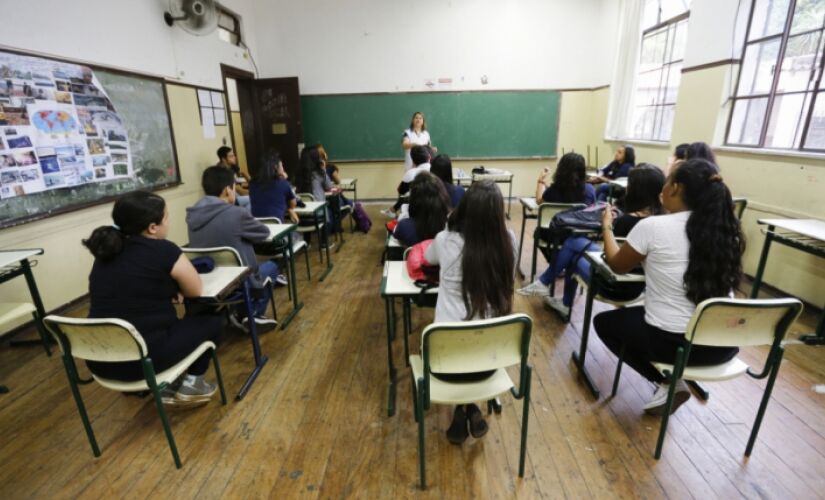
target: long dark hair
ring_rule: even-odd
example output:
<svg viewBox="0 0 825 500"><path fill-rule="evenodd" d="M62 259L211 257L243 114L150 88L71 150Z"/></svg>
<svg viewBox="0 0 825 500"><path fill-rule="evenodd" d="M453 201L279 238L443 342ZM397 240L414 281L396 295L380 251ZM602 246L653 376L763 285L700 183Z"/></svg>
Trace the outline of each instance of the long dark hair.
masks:
<svg viewBox="0 0 825 500"><path fill-rule="evenodd" d="M628 179L627 192L624 201L624 208L625 212L636 212L646 210L650 211L650 215L657 215L663 212L660 196L663 187L665 183L665 177L663 172L657 166L646 163L641 163L629 171Z"/></svg>
<svg viewBox="0 0 825 500"><path fill-rule="evenodd" d="M511 313L513 302L515 259L512 239L508 231L505 219L503 198L498 187L493 181L486 180L473 183L469 188L456 209L452 212L448 220L448 230L460 233L464 240L461 263L462 273L462 297L467 313L466 320L476 317L498 317Z"/></svg>
<svg viewBox="0 0 825 500"><path fill-rule="evenodd" d="M449 156L445 154L440 154L431 160L431 165L430 172L448 185L452 185L453 181L453 176L451 160Z"/></svg>
<svg viewBox="0 0 825 500"><path fill-rule="evenodd" d="M163 220L166 206L164 199L156 194L144 191L134 191L121 196L115 203L112 211L113 225L100 226L94 230L88 239L82 240L82 244L87 247L94 256L102 261L107 261L112 259L122 252L127 238L140 234L152 224L161 224Z"/></svg>
<svg viewBox="0 0 825 500"><path fill-rule="evenodd" d="M433 175L426 172L420 172L410 184L410 198L409 215L414 222L417 235L420 240L432 239L438 233L444 229L451 206L449 197L442 181Z"/></svg>
<svg viewBox="0 0 825 500"><path fill-rule="evenodd" d="M297 188L298 192L308 193L312 192L312 179L313 175L324 175L324 171L318 147L313 145L304 148L301 154L298 171L297 169L295 184Z"/></svg>
<svg viewBox="0 0 825 500"><path fill-rule="evenodd" d="M690 245L688 266L683 278L687 297L696 304L706 299L726 296L739 285L742 275L742 255L745 249L745 240L740 223L735 214L731 194L718 172L718 166L704 159L691 159L680 165L671 175L670 183L681 185L683 202L691 212L685 228Z"/></svg>
<svg viewBox="0 0 825 500"><path fill-rule="evenodd" d="M552 184L561 194L560 202L571 203L583 201L585 192L585 188L586 170L584 157L580 154L571 152L562 156L557 165L556 171L554 172Z"/></svg>
<svg viewBox="0 0 825 500"><path fill-rule="evenodd" d="M280 178L278 170L281 159L279 153L276 151L271 151L262 158L260 166L254 174L251 180L252 183L263 185L272 183L278 181Z"/></svg>
<svg viewBox="0 0 825 500"><path fill-rule="evenodd" d="M717 165L715 156L710 146L703 142L695 142L687 146L685 157L685 159L691 159L698 158L707 160L715 165Z"/></svg>

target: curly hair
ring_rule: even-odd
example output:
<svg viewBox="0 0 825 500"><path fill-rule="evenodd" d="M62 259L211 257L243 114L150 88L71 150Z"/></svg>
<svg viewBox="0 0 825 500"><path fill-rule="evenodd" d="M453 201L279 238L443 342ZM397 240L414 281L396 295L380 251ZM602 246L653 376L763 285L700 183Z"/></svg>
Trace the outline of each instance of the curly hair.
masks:
<svg viewBox="0 0 825 500"><path fill-rule="evenodd" d="M566 203L571 203L580 202L584 199L585 193L585 188L586 170L584 157L580 154L571 152L562 156L558 163L553 178L552 184L561 194L561 202Z"/></svg>
<svg viewBox="0 0 825 500"><path fill-rule="evenodd" d="M671 175L671 183L682 185L682 200L691 212L686 225L686 232L690 245L688 266L683 278L687 297L696 304L708 298L727 296L738 287L742 277L742 256L745 249L745 240L739 220L736 216L730 191L719 174L719 168L708 160L697 158L682 163Z"/></svg>

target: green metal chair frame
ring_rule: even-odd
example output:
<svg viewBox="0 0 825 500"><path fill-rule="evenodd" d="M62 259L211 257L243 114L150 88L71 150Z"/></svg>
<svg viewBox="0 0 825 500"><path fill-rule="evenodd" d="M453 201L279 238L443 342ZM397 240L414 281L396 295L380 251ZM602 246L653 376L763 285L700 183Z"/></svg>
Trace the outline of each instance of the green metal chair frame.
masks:
<svg viewBox="0 0 825 500"><path fill-rule="evenodd" d="M535 279L537 262L537 254L540 247L546 255L549 265L552 266L555 259L555 255L559 252L560 246L547 242L540 237L540 229L549 227L552 220L553 216L560 212L573 208L585 208L586 205L579 203L541 203L538 208L537 222L533 237L534 241L532 254L530 282L532 283ZM555 279L553 279L550 286L550 296L554 295L555 289Z"/></svg>
<svg viewBox="0 0 825 500"><path fill-rule="evenodd" d="M168 385L167 381L157 382L157 375L163 375L176 368L184 370L189 366L182 367L178 364L164 372L156 374L152 361L149 357L147 347L141 335L129 322L114 318L97 319L73 318L50 315L44 318L44 325L56 339L61 349L63 362L74 398L88 439L95 457L101 455L79 388L79 384L88 384L95 380L105 387L109 388L107 382L122 383L118 381L107 381L94 375L92 380L84 380L79 377L74 358L97 361L140 361L143 369L145 385L135 386L130 391L141 391L148 390L152 393L176 467L181 469L182 465L161 396L161 391ZM210 350L223 406L227 402L215 344L207 341L197 348L193 353L202 350ZM81 342L81 335L94 337L93 346ZM71 338L73 337L78 345L74 353ZM129 340L134 343L134 351L130 353ZM106 353L107 348L119 351Z"/></svg>
<svg viewBox="0 0 825 500"><path fill-rule="evenodd" d="M523 409L520 444L519 477L523 477L525 465L532 368L529 364L529 348L532 326L532 319L524 314L513 314L508 316L492 319L445 323L434 323L426 327L422 334L421 356L416 355L410 356L410 363L414 368L411 372L415 422L418 424L418 440L420 485L422 489L426 489L426 469L424 412L431 406L431 369L434 360L432 350L436 351L436 364L442 368L446 366L452 373L454 367L466 365L468 358L467 353L452 356L439 347L431 348L431 344L442 342L438 337L443 336L451 341L470 336L477 341L480 337L507 334L506 328L515 325L520 326L519 353L498 353L493 359L473 358L473 371L482 371L492 369L503 372L509 383L509 391L515 399L523 399ZM513 385L504 369L515 364L520 364L518 391ZM474 355L483 355L485 346L489 352L501 347L493 342L475 350ZM503 392L485 395L480 400L488 400L508 391L506 388ZM420 377L416 378L414 369L424 361ZM460 386L461 383L439 382L445 384ZM495 378L497 373L490 377Z"/></svg>

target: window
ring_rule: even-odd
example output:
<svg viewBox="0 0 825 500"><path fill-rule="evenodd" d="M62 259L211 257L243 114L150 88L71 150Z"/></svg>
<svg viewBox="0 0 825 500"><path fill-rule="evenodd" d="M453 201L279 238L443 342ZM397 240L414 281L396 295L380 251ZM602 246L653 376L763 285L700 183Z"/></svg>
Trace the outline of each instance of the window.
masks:
<svg viewBox="0 0 825 500"><path fill-rule="evenodd" d="M738 81L733 98L726 141L728 145L764 148L825 151L825 99L822 75L825 20L825 3L821 0L753 0Z"/></svg>
<svg viewBox="0 0 825 500"><path fill-rule="evenodd" d="M677 94L680 82L684 50L686 43L690 0L646 0L643 12L641 49L636 81L630 137L635 139L665 141L670 139Z"/></svg>
<svg viewBox="0 0 825 500"><path fill-rule="evenodd" d="M226 125L226 109L222 92L198 88L197 93L198 103L200 108L201 124L208 123L215 125Z"/></svg>
<svg viewBox="0 0 825 500"><path fill-rule="evenodd" d="M236 15L226 10L222 7L218 7L218 35L220 39L228 43L239 46L241 45L241 38L240 21Z"/></svg>

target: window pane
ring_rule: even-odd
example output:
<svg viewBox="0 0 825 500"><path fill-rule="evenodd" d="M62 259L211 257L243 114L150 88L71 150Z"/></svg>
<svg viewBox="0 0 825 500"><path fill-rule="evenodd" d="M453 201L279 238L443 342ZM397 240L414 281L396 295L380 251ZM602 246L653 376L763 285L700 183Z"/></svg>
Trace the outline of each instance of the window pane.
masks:
<svg viewBox="0 0 825 500"><path fill-rule="evenodd" d="M800 144L802 128L803 105L810 94L793 94L789 95L777 95L774 101L764 146L770 148L797 148Z"/></svg>
<svg viewBox="0 0 825 500"><path fill-rule="evenodd" d="M810 123L805 145L805 149L825 149L825 93L818 93Z"/></svg>
<svg viewBox="0 0 825 500"><path fill-rule="evenodd" d="M230 14L226 11L220 10L218 16L218 25L223 28L227 30L232 32L236 31L236 21L235 17Z"/></svg>
<svg viewBox="0 0 825 500"><path fill-rule="evenodd" d="M657 70L646 73L640 74L637 79L637 88L635 106L643 106L659 104L661 101L660 89L662 84L662 70Z"/></svg>
<svg viewBox="0 0 825 500"><path fill-rule="evenodd" d="M642 30L652 27L659 23L659 0L646 0L644 9L642 25Z"/></svg>
<svg viewBox="0 0 825 500"><path fill-rule="evenodd" d="M791 34L816 28L823 26L823 21L825 17L825 3L820 0L797 0L791 28Z"/></svg>
<svg viewBox="0 0 825 500"><path fill-rule="evenodd" d="M783 32L789 8L790 0L757 0L753 8L753 17L748 39L752 40Z"/></svg>
<svg viewBox="0 0 825 500"><path fill-rule="evenodd" d="M786 46L777 92L785 92L806 90L815 83L812 79L818 55L821 31L810 33L789 38Z"/></svg>
<svg viewBox="0 0 825 500"><path fill-rule="evenodd" d="M670 19L686 12L689 10L689 2L682 0L662 0L661 5L662 10L660 22Z"/></svg>
<svg viewBox="0 0 825 500"><path fill-rule="evenodd" d="M664 29L648 35L643 39L642 44L639 72L644 72L663 66L667 31L668 30Z"/></svg>
<svg viewBox="0 0 825 500"><path fill-rule="evenodd" d="M683 20L672 27L669 37L670 46L667 53L668 55L665 62L681 60L684 58L685 45L686 45L687 28L688 20Z"/></svg>
<svg viewBox="0 0 825 500"><path fill-rule="evenodd" d="M656 139L659 140L666 141L670 140L672 129L675 106L664 106L660 108L660 118L658 132Z"/></svg>
<svg viewBox="0 0 825 500"><path fill-rule="evenodd" d="M777 62L780 44L780 39L775 39L765 42L748 45L744 55L737 96L743 96L769 93L772 85L774 74L774 69Z"/></svg>
<svg viewBox="0 0 825 500"><path fill-rule="evenodd" d="M662 103L675 104L676 102L681 77L682 65L681 63L677 63L668 66L665 71L667 71L667 75L663 90L663 96Z"/></svg>
<svg viewBox="0 0 825 500"><path fill-rule="evenodd" d="M632 137L639 139L651 139L653 135L653 129L656 107L648 106L643 107L635 107L632 129Z"/></svg>
<svg viewBox="0 0 825 500"><path fill-rule="evenodd" d="M732 144L749 145L758 145L760 137L768 99L766 98L759 98L757 99L749 99L737 100L735 104L731 120L730 129L727 142Z"/></svg>

